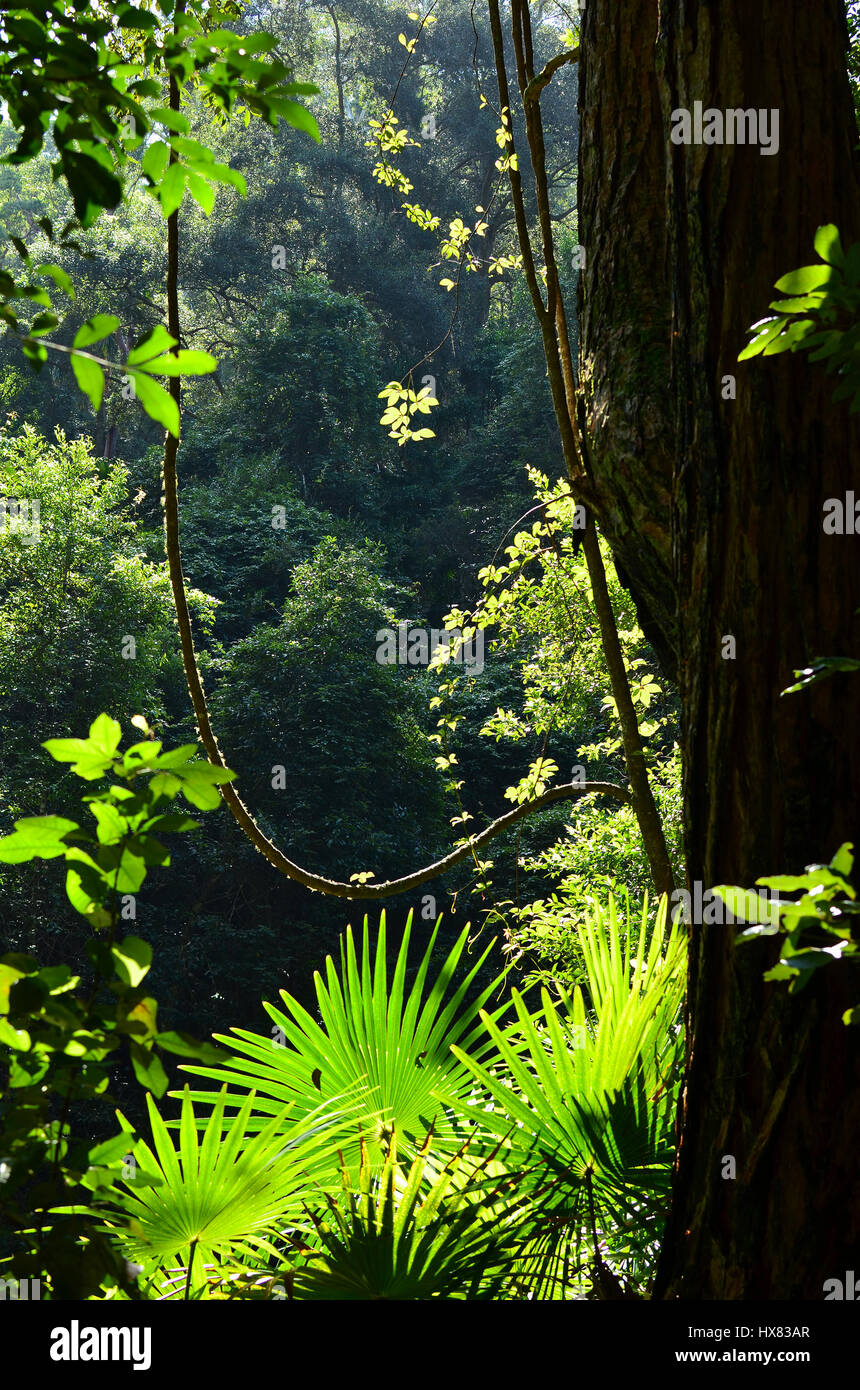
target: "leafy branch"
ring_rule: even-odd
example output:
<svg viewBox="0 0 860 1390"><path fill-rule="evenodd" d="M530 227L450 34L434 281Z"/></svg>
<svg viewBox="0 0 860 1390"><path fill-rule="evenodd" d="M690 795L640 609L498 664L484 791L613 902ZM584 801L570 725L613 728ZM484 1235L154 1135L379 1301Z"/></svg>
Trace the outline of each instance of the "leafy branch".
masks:
<svg viewBox="0 0 860 1390"><path fill-rule="evenodd" d="M772 301L769 307L775 312L751 326L752 339L737 359L743 361L758 355L772 356L787 352L807 351L811 361L824 363L827 371L841 378L832 398L838 402L851 398L850 413L860 412L860 241L844 252L836 225L826 224L817 229L813 243L821 263L799 268L781 277L774 286L788 297Z"/></svg>

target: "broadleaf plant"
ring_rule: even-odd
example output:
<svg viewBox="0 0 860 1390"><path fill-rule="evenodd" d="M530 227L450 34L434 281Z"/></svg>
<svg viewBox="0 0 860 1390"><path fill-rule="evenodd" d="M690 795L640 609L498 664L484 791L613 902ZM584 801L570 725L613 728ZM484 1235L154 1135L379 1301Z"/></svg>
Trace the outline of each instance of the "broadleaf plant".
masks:
<svg viewBox="0 0 860 1390"><path fill-rule="evenodd" d="M156 1001L147 990L153 948L142 939L119 930L150 869L170 864L170 853L160 836L197 829L197 820L169 809L180 792L197 809L211 809L218 801L217 784L233 774L198 760L195 745L164 752L141 715L131 721L145 737L121 752L121 726L106 713L93 720L87 738L51 738L44 747L88 784L114 777L106 789L83 798L95 820L95 834L67 816L22 817L0 842L0 863L18 865L37 859L64 861L68 900L92 930L82 965L43 965L24 953L0 955L0 1217L9 1242L2 1264L15 1276L45 1280L44 1298L97 1297L104 1286L123 1291L134 1285L119 1250L93 1223L88 1208L124 1169L128 1142L122 1134L97 1144L75 1130L74 1115L80 1103L104 1103L118 1055L126 1048L137 1081L154 1096L163 1096L168 1084L162 1053L217 1061L220 1049L175 1030L159 1030Z"/></svg>

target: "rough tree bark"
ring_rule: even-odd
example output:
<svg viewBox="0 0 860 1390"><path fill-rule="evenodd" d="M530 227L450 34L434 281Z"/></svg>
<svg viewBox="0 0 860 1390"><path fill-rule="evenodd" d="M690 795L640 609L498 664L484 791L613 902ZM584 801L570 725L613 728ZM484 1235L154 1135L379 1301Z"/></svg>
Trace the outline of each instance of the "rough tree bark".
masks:
<svg viewBox="0 0 860 1390"><path fill-rule="evenodd" d="M846 675L780 700L794 670L818 655L860 653L860 539L823 535L822 505L856 486L860 441L857 417L831 402L832 381L804 357L735 362L750 322L764 316L777 276L812 260L815 227L836 221L846 244L860 237L860 191L853 152L857 139L845 69L845 28L841 0L697 0L588 0L581 41L579 236L588 256L580 282L580 363L596 514L633 590L646 630L680 689L683 712L686 855L690 882L752 884L757 876L828 860L841 841L857 841L860 762L859 685ZM860 1029L843 1027L839 1013L857 999L839 966L792 1001L782 986L762 983L775 943L735 948L732 926L692 927L687 1072L679 1121L679 1157L656 1297L820 1300L824 1281L856 1267L860 1230ZM710 106L779 109L779 154L763 155L756 146L674 146L669 137L673 109ZM721 380L736 376L737 399L723 399ZM720 1176L727 1153L737 1160L736 1180ZM736 660L722 656L725 635L736 638Z"/></svg>

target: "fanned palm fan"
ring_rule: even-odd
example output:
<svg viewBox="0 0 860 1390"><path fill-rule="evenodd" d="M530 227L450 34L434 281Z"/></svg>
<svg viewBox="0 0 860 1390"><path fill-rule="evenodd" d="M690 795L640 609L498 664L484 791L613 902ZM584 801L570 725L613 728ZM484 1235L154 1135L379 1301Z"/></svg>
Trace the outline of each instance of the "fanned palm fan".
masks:
<svg viewBox="0 0 860 1390"><path fill-rule="evenodd" d="M507 1142L504 1161L527 1176L535 1204L533 1238L519 1272L536 1297L553 1297L553 1289L570 1289L588 1261L597 1271L610 1258L638 1276L658 1235L670 1180L675 1099L681 1068L680 1010L683 996L686 945L681 926L667 927L665 898L658 909L649 944L647 901L638 933L622 932L613 898L606 913L596 907L581 933L589 1011L580 986L570 995L562 989L558 1005L542 990L543 1015L530 1016L516 991L514 1001L526 1048L515 1050L488 1016L483 1019L504 1063L507 1078L454 1047L455 1054L493 1096L495 1108L482 1116L483 1124Z"/></svg>
<svg viewBox="0 0 860 1390"><path fill-rule="evenodd" d="M285 1045L275 1045L275 1039L235 1028L232 1036L215 1035L236 1050L226 1065L214 1068L188 1063L182 1069L236 1088L255 1088L257 1113L274 1116L287 1101L296 1104L296 1114L307 1113L313 1105L347 1095L361 1110L361 1136L367 1144L368 1162L382 1165L391 1128L396 1126L401 1153L411 1160L432 1124L436 1152L449 1153L462 1142L463 1124L452 1113L453 1101L481 1106L487 1099L465 1062L454 1057L452 1047L457 1043L463 1057L491 1062L496 1048L478 1014L502 980L495 978L469 1003L466 997L493 943L451 992L452 981L467 943L469 927L463 929L431 986L427 981L439 923L431 934L411 989L406 991L406 965L413 918L410 912L390 986L387 973L385 917L382 913L373 964L367 918L364 923L360 969L350 928L342 940L340 973L328 957L325 984L318 972L315 981L322 1026L288 993L280 992L286 1012L266 1003L265 1008L282 1034ZM359 1128L345 1152L346 1160L356 1166L359 1161ZM194 1099L212 1102L214 1093L194 1092ZM495 1024L506 1010L507 1004L489 1016Z"/></svg>
<svg viewBox="0 0 860 1390"><path fill-rule="evenodd" d="M154 1297L203 1297L211 1284L222 1283L225 1271L263 1271L270 1260L282 1261L283 1253L275 1242L285 1221L303 1222L302 1200L310 1183L323 1181L330 1169L336 1136L328 1126L314 1133L317 1116L295 1122L283 1111L252 1135L247 1132L255 1096L249 1094L236 1117L225 1127L226 1088L222 1090L200 1136L188 1087L183 1093L177 1147L151 1096L147 1096L153 1147L139 1139L129 1142L137 1173L123 1186L117 1186L110 1200L122 1224L108 1217L106 1223L128 1259L143 1266L145 1293ZM135 1131L122 1114L119 1121L130 1136Z"/></svg>
<svg viewBox="0 0 860 1390"><path fill-rule="evenodd" d="M511 1198L512 1179L487 1177L484 1164L463 1169L463 1151L451 1156L440 1170L427 1165L432 1135L428 1136L406 1173L396 1162L396 1135L381 1170L369 1162L364 1146L356 1191L350 1173L344 1169L343 1195L329 1198L327 1213L312 1212L319 1247L308 1266L294 1275L294 1297L305 1300L428 1300L432 1298L486 1300L502 1298L519 1250L518 1230L524 1213ZM493 1223L480 1218L487 1205L500 1213Z"/></svg>

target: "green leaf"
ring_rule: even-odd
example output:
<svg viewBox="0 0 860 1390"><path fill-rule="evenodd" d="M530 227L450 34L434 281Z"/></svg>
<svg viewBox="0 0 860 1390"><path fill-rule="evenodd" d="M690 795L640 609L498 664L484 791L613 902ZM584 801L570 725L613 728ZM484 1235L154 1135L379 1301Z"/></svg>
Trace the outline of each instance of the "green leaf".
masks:
<svg viewBox="0 0 860 1390"><path fill-rule="evenodd" d="M225 1121L226 1096L222 1093L206 1120L197 1118L185 1088L176 1144L151 1097L146 1097L152 1134L151 1145L137 1139L130 1123L119 1115L137 1165L137 1176L158 1181L152 1186L117 1185L115 1200L126 1219L113 1233L128 1259L164 1262L163 1278L153 1280L160 1296L183 1295L174 1282L166 1282L177 1260L188 1270L190 1249L197 1250L191 1266L191 1297L198 1298L206 1292L206 1280L224 1264L231 1273L239 1260L252 1269L264 1268L272 1255L279 1258L269 1233L302 1220L308 1181L314 1179L333 1144L331 1126L315 1125L327 1133L313 1133L313 1125L289 1123L284 1105L254 1136L247 1133L253 1098L247 1100L233 1119ZM137 1061L148 1084L149 1076L146 1059L138 1056Z"/></svg>
<svg viewBox="0 0 860 1390"><path fill-rule="evenodd" d="M48 275L61 290L67 294L69 298L74 299L75 295L74 285L68 273L60 266L53 264L39 264L36 268L37 272Z"/></svg>
<svg viewBox="0 0 860 1390"><path fill-rule="evenodd" d="M79 980L79 976L72 976L69 966L64 964L41 968L38 972L38 977L48 988L52 995L58 995L77 987Z"/></svg>
<svg viewBox="0 0 860 1390"><path fill-rule="evenodd" d="M114 918L105 905L111 891L111 884L95 861L83 851L71 848L66 855L67 868L66 885L67 896L74 909L88 919L94 928L109 926Z"/></svg>
<svg viewBox="0 0 860 1390"><path fill-rule="evenodd" d="M211 1043L200 1041L183 1032L170 1030L157 1034L155 1041L157 1046L171 1053L184 1057L189 1057L214 1064L227 1060L229 1053Z"/></svg>
<svg viewBox="0 0 860 1390"><path fill-rule="evenodd" d="M180 814L172 814L168 813L159 815L145 822L143 829L149 831L153 831L179 833L189 831L200 827L200 822L190 817Z"/></svg>
<svg viewBox="0 0 860 1390"><path fill-rule="evenodd" d="M150 783L150 793L153 798L165 797L172 799L179 793L181 786L179 778L170 773L164 772L153 776Z"/></svg>
<svg viewBox="0 0 860 1390"><path fill-rule="evenodd" d="M123 1031L134 1037L138 1042L147 1047L151 1047L157 1034L157 1001L151 997L145 997L138 1000L128 1011L125 1018L124 1024L120 1025Z"/></svg>
<svg viewBox="0 0 860 1390"><path fill-rule="evenodd" d="M90 227L104 208L116 208L122 200L123 188L119 179L96 158L87 153L73 150L67 145L62 148L60 163L73 199L76 215L85 229Z"/></svg>
<svg viewBox="0 0 860 1390"><path fill-rule="evenodd" d="M142 337L128 355L126 366L138 366L148 362L151 358L156 357L177 345L177 340L171 336L166 327L161 324L157 324Z"/></svg>
<svg viewBox="0 0 860 1390"><path fill-rule="evenodd" d="M74 763L72 771L86 780L94 780L102 776L112 764L112 757L95 750L89 740L75 739L51 739L42 744L56 760Z"/></svg>
<svg viewBox="0 0 860 1390"><path fill-rule="evenodd" d="M833 872L846 878L850 876L853 865L853 843L846 842L841 845L832 859L829 866Z"/></svg>
<svg viewBox="0 0 860 1390"><path fill-rule="evenodd" d="M32 1049L26 1053L14 1053L10 1059L9 1070L9 1088L24 1088L34 1086L43 1078L50 1068L52 1059L51 1053L46 1050Z"/></svg>
<svg viewBox="0 0 860 1390"><path fill-rule="evenodd" d="M318 142L322 139L317 122L311 112L298 103L288 98L275 96L270 99L271 108L294 128L303 130Z"/></svg>
<svg viewBox="0 0 860 1390"><path fill-rule="evenodd" d="M778 892L794 892L804 889L810 885L807 876L789 875L776 875L761 878L756 880L757 883L774 889Z"/></svg>
<svg viewBox="0 0 860 1390"><path fill-rule="evenodd" d="M817 229L814 240L814 245L816 252L822 260L833 266L843 268L845 264L845 257L842 247L838 228L833 224L826 224Z"/></svg>
<svg viewBox="0 0 860 1390"><path fill-rule="evenodd" d="M184 375L203 375L216 370L218 365L217 359L207 352L200 350L183 350L175 354L160 356L145 363L146 371L155 375L177 376Z"/></svg>
<svg viewBox="0 0 860 1390"><path fill-rule="evenodd" d="M28 1051L31 1046L31 1036L25 1029L16 1029L9 1023L8 1019L0 1018L0 1043L17 1051Z"/></svg>
<svg viewBox="0 0 860 1390"><path fill-rule="evenodd" d="M754 325L760 330L747 346L742 350L738 357L738 361L744 361L761 353L766 346L782 331L785 322L782 318L765 321L764 326Z"/></svg>
<svg viewBox="0 0 860 1390"><path fill-rule="evenodd" d="M814 327L814 320L807 318L789 322L780 336L770 341L764 349L763 356L769 356L789 350L795 351L797 346L807 339Z"/></svg>
<svg viewBox="0 0 860 1390"><path fill-rule="evenodd" d="M796 683L780 692L781 696L797 692L811 685L828 678L837 673L852 673L860 670L860 660L846 657L818 658L811 667L800 670L795 670L794 674L798 679Z"/></svg>
<svg viewBox="0 0 860 1390"><path fill-rule="evenodd" d="M118 721L103 713L98 715L91 725L89 731L89 740L97 753L112 757L118 748L122 734L121 727Z"/></svg>
<svg viewBox="0 0 860 1390"><path fill-rule="evenodd" d="M217 785L234 780L236 774L226 768L220 768L205 762L196 762L178 770L177 775L181 778L183 795L193 805L202 810L212 810L218 807L221 799L216 789Z"/></svg>
<svg viewBox="0 0 860 1390"><path fill-rule="evenodd" d="M73 348L85 348L110 336L119 326L120 320L113 315L103 314L96 314L85 323L78 331L73 341Z"/></svg>
<svg viewBox="0 0 860 1390"><path fill-rule="evenodd" d="M97 822L97 837L100 843L109 845L116 843L129 833L129 823L112 804L93 800L90 804L90 809Z"/></svg>
<svg viewBox="0 0 860 1390"><path fill-rule="evenodd" d="M769 307L779 314L785 315L805 312L809 310L820 308L826 297L826 293L821 291L798 297L777 300L772 302Z"/></svg>
<svg viewBox="0 0 860 1390"><path fill-rule="evenodd" d="M158 740L146 740L128 747L123 757L123 769L126 773L144 766L151 766L156 762L162 745Z"/></svg>
<svg viewBox="0 0 860 1390"><path fill-rule="evenodd" d="M215 200L214 190L202 175L189 169L186 176L188 189L191 195L207 216L213 211Z"/></svg>
<svg viewBox="0 0 860 1390"><path fill-rule="evenodd" d="M214 162L214 155L211 150L196 139L180 135L176 135L170 138L170 144L174 151L190 159L208 163Z"/></svg>
<svg viewBox="0 0 860 1390"><path fill-rule="evenodd" d="M234 187L244 196L247 191L246 180L240 172L223 163L203 164L193 164L189 166L190 170L210 181L226 184Z"/></svg>
<svg viewBox="0 0 860 1390"><path fill-rule="evenodd" d="M30 337L42 336L46 333L51 331L59 325L60 320L55 314L46 312L36 316L30 327Z"/></svg>
<svg viewBox="0 0 860 1390"><path fill-rule="evenodd" d="M787 274L774 283L778 290L790 295L806 294L828 283L834 278L835 272L831 266L819 264L802 267Z"/></svg>
<svg viewBox="0 0 860 1390"><path fill-rule="evenodd" d="M117 7L117 21L120 27L136 30L151 30L158 27L158 18L147 11L128 4L122 4Z"/></svg>
<svg viewBox="0 0 860 1390"><path fill-rule="evenodd" d="M132 988L137 988L151 967L153 954L151 945L137 937L131 936L125 938L120 944L112 946L111 951L119 977Z"/></svg>
<svg viewBox="0 0 860 1390"><path fill-rule="evenodd" d="M99 862L111 885L117 892L134 894L139 890L146 876L147 857L143 852L140 842L131 841L121 845L102 847L99 852ZM155 863L163 863L167 857L163 847L158 846L160 852L155 858Z"/></svg>
<svg viewBox="0 0 860 1390"><path fill-rule="evenodd" d="M132 1041L130 1045L130 1051L132 1063L136 1077L140 1084L153 1093L157 1098L161 1098L167 1090L169 1082L161 1060L155 1051L147 1048L136 1042Z"/></svg>
<svg viewBox="0 0 860 1390"><path fill-rule="evenodd" d="M165 125L170 129L182 133L187 133L190 129L189 120L184 116L166 107L156 107L149 110L148 114L151 119Z"/></svg>
<svg viewBox="0 0 860 1390"><path fill-rule="evenodd" d="M181 205L184 195L186 176L186 171L182 165L178 163L170 165L161 181L154 190L161 206L163 216L168 219Z"/></svg>
<svg viewBox="0 0 860 1390"><path fill-rule="evenodd" d="M167 144L161 141L157 141L148 146L141 160L141 168L144 175L150 179L153 184L158 184L167 166L170 152Z"/></svg>
<svg viewBox="0 0 860 1390"><path fill-rule="evenodd" d="M104 372L100 365L89 358L73 352L70 359L74 375L80 390L89 398L94 410L98 411L103 397L105 382Z"/></svg>
<svg viewBox="0 0 860 1390"><path fill-rule="evenodd" d="M108 1139L97 1144L89 1150L87 1155L88 1161L91 1165L109 1164L117 1160L123 1159L128 1152L129 1148L127 1135L123 1133L112 1136Z"/></svg>
<svg viewBox="0 0 860 1390"><path fill-rule="evenodd" d="M55 858L65 853L69 847L64 838L69 832L80 830L77 823L58 816L33 817L16 821L14 832L0 839L0 862L11 863L20 863L36 858Z"/></svg>
<svg viewBox="0 0 860 1390"><path fill-rule="evenodd" d="M79 738L59 738L45 741L42 746L47 749L53 758L58 761L74 762L86 754L89 745L86 740Z"/></svg>
<svg viewBox="0 0 860 1390"><path fill-rule="evenodd" d="M778 930L779 914L778 905L752 891L747 891L739 887L722 885L713 887L712 892L725 904L735 921L739 923L748 923L766 927L766 932L757 934L773 934Z"/></svg>
<svg viewBox="0 0 860 1390"><path fill-rule="evenodd" d="M167 429L175 438L179 438L180 428L179 407L171 395L158 383L141 371L133 371L137 397L147 414Z"/></svg>

